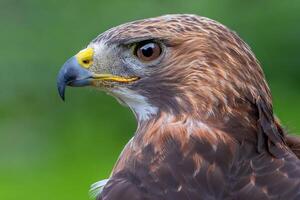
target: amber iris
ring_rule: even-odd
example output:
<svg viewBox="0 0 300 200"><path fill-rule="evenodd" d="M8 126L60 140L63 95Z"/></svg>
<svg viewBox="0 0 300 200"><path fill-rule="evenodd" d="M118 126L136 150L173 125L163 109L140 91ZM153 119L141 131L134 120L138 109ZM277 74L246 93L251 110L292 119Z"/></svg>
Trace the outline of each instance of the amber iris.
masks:
<svg viewBox="0 0 300 200"><path fill-rule="evenodd" d="M136 50L136 55L141 61L146 62L152 61L158 58L161 54L161 48L157 43L153 42L144 42L142 43L137 45Z"/></svg>

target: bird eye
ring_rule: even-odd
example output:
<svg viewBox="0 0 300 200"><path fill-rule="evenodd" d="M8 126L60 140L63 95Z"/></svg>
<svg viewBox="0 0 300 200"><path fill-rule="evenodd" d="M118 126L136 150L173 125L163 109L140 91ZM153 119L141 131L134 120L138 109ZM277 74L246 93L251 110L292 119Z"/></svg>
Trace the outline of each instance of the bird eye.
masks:
<svg viewBox="0 0 300 200"><path fill-rule="evenodd" d="M160 45L154 42L150 41L151 42L147 41L149 42L144 42L137 44L135 50L135 54L141 61L146 62L152 61L158 58L161 54L161 49Z"/></svg>

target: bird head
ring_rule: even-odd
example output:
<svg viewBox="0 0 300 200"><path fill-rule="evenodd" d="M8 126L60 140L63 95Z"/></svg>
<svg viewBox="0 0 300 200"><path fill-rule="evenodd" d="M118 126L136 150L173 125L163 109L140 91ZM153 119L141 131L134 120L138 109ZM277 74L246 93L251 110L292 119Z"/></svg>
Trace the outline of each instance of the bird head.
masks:
<svg viewBox="0 0 300 200"><path fill-rule="evenodd" d="M160 113L171 113L175 115L182 113L188 113L195 117L199 115L208 118L219 115L237 112L238 108L243 107L247 99L254 99L263 96L271 104L271 97L261 69L255 57L248 46L233 32L219 23L209 19L193 15L167 15L165 16L136 21L113 28L101 34L96 38L84 49L68 60L61 69L58 76L57 83L60 96L64 99L65 86L93 86L107 92L132 109L139 120L146 120Z"/></svg>

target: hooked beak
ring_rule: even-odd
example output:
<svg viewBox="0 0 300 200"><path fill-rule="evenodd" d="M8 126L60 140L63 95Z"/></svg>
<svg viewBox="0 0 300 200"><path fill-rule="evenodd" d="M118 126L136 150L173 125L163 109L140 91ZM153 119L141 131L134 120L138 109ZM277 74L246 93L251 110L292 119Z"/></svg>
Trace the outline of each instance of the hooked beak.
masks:
<svg viewBox="0 0 300 200"><path fill-rule="evenodd" d="M90 68L93 62L93 49L88 48L81 51L76 55L67 60L60 70L57 77L57 86L60 97L64 100L65 98L65 90L66 86L79 87L88 86L92 85L96 81L107 81L123 83L129 83L139 79L138 77L123 77L110 74L99 74L89 71L88 68Z"/></svg>
<svg viewBox="0 0 300 200"><path fill-rule="evenodd" d="M88 70L81 67L74 56L68 60L66 62L60 70L58 75L57 78L57 86L59 94L63 101L65 98L65 90L66 86L71 86L75 87L86 86L90 85L92 80L93 74L89 71Z"/></svg>

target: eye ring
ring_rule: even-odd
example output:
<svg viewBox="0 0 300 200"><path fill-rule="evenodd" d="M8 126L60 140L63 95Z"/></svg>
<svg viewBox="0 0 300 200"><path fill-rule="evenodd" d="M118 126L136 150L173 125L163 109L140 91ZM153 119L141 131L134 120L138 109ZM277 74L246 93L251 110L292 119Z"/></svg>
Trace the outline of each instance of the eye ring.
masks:
<svg viewBox="0 0 300 200"><path fill-rule="evenodd" d="M134 53L135 55L140 61L145 62L149 62L153 61L158 58L161 54L162 53L162 49L160 45L156 42L152 41L144 41L139 43L135 46Z"/></svg>

